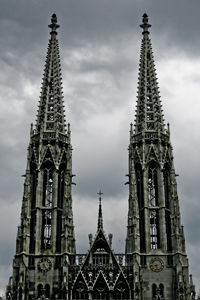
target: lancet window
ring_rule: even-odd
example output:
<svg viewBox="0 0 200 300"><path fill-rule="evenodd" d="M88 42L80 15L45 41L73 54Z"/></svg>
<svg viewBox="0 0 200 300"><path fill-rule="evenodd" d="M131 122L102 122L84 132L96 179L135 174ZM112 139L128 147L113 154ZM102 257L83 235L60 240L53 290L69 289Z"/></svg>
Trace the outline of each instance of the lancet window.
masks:
<svg viewBox="0 0 200 300"><path fill-rule="evenodd" d="M149 168L148 177L148 195L149 205L154 207L157 206L158 206L158 187L157 176L157 172L156 165L153 163L152 163Z"/></svg>
<svg viewBox="0 0 200 300"><path fill-rule="evenodd" d="M150 210L150 243L151 249L158 249L159 247L159 221L158 210Z"/></svg>
<svg viewBox="0 0 200 300"><path fill-rule="evenodd" d="M45 210L43 211L42 222L42 248L45 249L50 249L51 247L51 242L52 226L51 222L52 220L52 212L49 210Z"/></svg>
<svg viewBox="0 0 200 300"><path fill-rule="evenodd" d="M171 211L167 210L165 212L166 227L167 243L167 250L170 251L172 250L172 246L171 233L171 219L170 212Z"/></svg>
<svg viewBox="0 0 200 300"><path fill-rule="evenodd" d="M76 300L83 299L88 299L88 292L84 282L83 281L79 281L76 285L73 292L73 299L78 299Z"/></svg>
<svg viewBox="0 0 200 300"><path fill-rule="evenodd" d="M94 289L93 295L93 299L101 299L108 300L109 298L109 292L108 288L105 283L104 281L100 280L96 283L96 285Z"/></svg>
<svg viewBox="0 0 200 300"><path fill-rule="evenodd" d="M169 167L166 165L165 164L163 172L164 182L165 199L165 202L166 208L170 208L169 197L169 193L170 183L169 185L170 176Z"/></svg>
<svg viewBox="0 0 200 300"><path fill-rule="evenodd" d="M35 248L36 228L36 211L34 210L32 210L31 215L30 230L30 253L34 253Z"/></svg>
<svg viewBox="0 0 200 300"><path fill-rule="evenodd" d="M64 167L61 167L59 171L58 180L58 206L59 208L63 208L63 204L64 192Z"/></svg>
<svg viewBox="0 0 200 300"><path fill-rule="evenodd" d="M43 288L42 284L39 284L37 288L38 299L39 298L42 296Z"/></svg>
<svg viewBox="0 0 200 300"><path fill-rule="evenodd" d="M164 300L164 286L161 282L161 285L160 283L158 287L156 284L154 284L152 286L152 300Z"/></svg>
<svg viewBox="0 0 200 300"><path fill-rule="evenodd" d="M152 287L152 300L156 299L157 293L157 288L156 284L153 284Z"/></svg>
<svg viewBox="0 0 200 300"><path fill-rule="evenodd" d="M113 298L113 299L117 300L121 299L126 300L124 299L129 299L129 294L127 289L127 285L123 284L125 283L121 281L120 282L119 281L115 287Z"/></svg>
<svg viewBox="0 0 200 300"><path fill-rule="evenodd" d="M140 218L139 217L140 235L140 250L141 252L145 252L146 250L145 231L145 218L144 207L144 203L143 184L143 173L142 168L140 164L136 164L135 168L136 172L137 191L138 201L139 208L139 212Z"/></svg>
<svg viewBox="0 0 200 300"><path fill-rule="evenodd" d="M43 190L43 206L50 207L52 207L53 197L53 176L52 171L51 169L47 169L44 171L44 175Z"/></svg>
<svg viewBox="0 0 200 300"><path fill-rule="evenodd" d="M137 188L137 197L138 195L139 208L142 208L144 206L143 189L143 173L142 168L140 164L136 164L135 168L136 172L136 176Z"/></svg>

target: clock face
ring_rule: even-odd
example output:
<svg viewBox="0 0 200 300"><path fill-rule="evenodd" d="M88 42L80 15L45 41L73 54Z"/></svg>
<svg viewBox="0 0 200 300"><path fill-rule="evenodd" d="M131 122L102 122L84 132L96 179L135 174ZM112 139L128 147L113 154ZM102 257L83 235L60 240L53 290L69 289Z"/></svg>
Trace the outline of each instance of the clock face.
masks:
<svg viewBox="0 0 200 300"><path fill-rule="evenodd" d="M42 272L46 272L50 270L52 266L52 265L51 261L47 258L42 258L38 263L38 269Z"/></svg>
<svg viewBox="0 0 200 300"><path fill-rule="evenodd" d="M158 258L153 258L150 262L150 264L149 265L151 270L155 272L159 272L163 270L164 266L164 261L163 263L162 259Z"/></svg>

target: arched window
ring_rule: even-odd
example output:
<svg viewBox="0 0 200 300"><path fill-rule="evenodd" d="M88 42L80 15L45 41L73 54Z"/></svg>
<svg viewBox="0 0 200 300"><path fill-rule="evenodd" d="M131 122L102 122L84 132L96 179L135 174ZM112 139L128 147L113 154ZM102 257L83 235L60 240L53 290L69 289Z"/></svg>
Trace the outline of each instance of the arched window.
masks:
<svg viewBox="0 0 200 300"><path fill-rule="evenodd" d="M137 189L138 204L139 208L139 212L140 218L139 217L140 235L140 250L141 252L145 252L146 250L145 231L145 223L144 204L144 200L143 177L143 173L141 164L137 163L135 166L136 177Z"/></svg>
<svg viewBox="0 0 200 300"><path fill-rule="evenodd" d="M10 291L8 291L7 294L7 299L10 300L12 299L12 295Z"/></svg>
<svg viewBox="0 0 200 300"><path fill-rule="evenodd" d="M38 299L39 298L42 296L43 288L42 284L39 284L37 288Z"/></svg>
<svg viewBox="0 0 200 300"><path fill-rule="evenodd" d="M57 211L57 231L56 246L56 251L59 252L61 251L61 242L62 226L62 211L58 210Z"/></svg>
<svg viewBox="0 0 200 300"><path fill-rule="evenodd" d="M30 231L30 253L34 253L35 249L35 245L36 229L36 211L34 210L32 210L31 213Z"/></svg>
<svg viewBox="0 0 200 300"><path fill-rule="evenodd" d="M157 206L158 206L158 188L157 171L157 167L155 163L156 162L151 162L149 167L148 178L148 195L149 205L154 207Z"/></svg>
<svg viewBox="0 0 200 300"><path fill-rule="evenodd" d="M51 223L52 219L52 214L51 210L43 210L42 215L42 249L50 249L51 247L51 243L52 225Z"/></svg>
<svg viewBox="0 0 200 300"><path fill-rule="evenodd" d="M86 287L84 283L85 282L79 281L76 286L74 291L73 292L73 299L78 299L76 300L83 299L88 299L88 292Z"/></svg>
<svg viewBox="0 0 200 300"><path fill-rule="evenodd" d="M135 165L136 177L137 189L137 193L139 208L142 208L144 205L143 188L143 173L142 169L141 164L136 163L138 164Z"/></svg>
<svg viewBox="0 0 200 300"><path fill-rule="evenodd" d="M170 194L170 172L169 167L166 163L163 170L164 185L165 199L165 204L166 208L170 209L170 198L169 200Z"/></svg>
<svg viewBox="0 0 200 300"><path fill-rule="evenodd" d="M65 181L65 173L66 163L62 163L60 166L59 170L58 179L58 206L59 208L63 208L64 191Z"/></svg>
<svg viewBox="0 0 200 300"><path fill-rule="evenodd" d="M45 287L45 298L50 298L50 288L49 284L46 284Z"/></svg>
<svg viewBox="0 0 200 300"><path fill-rule="evenodd" d="M167 250L170 252L172 249L172 245L171 230L171 218L170 211L166 209L165 212L166 227L167 243Z"/></svg>
<svg viewBox="0 0 200 300"><path fill-rule="evenodd" d="M52 207L53 197L53 177L52 170L50 169L45 169L44 171L43 188L43 206L50 207Z"/></svg>
<svg viewBox="0 0 200 300"><path fill-rule="evenodd" d="M167 250L170 252L172 249L171 231L171 223L170 206L170 168L168 164L165 164L164 166L163 173L164 183L165 201L166 210L165 211L166 231L167 239Z"/></svg>
<svg viewBox="0 0 200 300"><path fill-rule="evenodd" d="M160 248L159 235L159 219L158 210L150 210L149 215L150 213L150 243L151 249L156 249Z"/></svg>
<svg viewBox="0 0 200 300"><path fill-rule="evenodd" d="M30 167L31 179L31 196L32 194L31 203L31 208L34 209L36 205L36 196L37 180L37 169L36 171L37 166L36 164L32 162Z"/></svg>
<svg viewBox="0 0 200 300"><path fill-rule="evenodd" d="M152 287L152 300L155 300L157 295L157 288L156 284L153 284Z"/></svg>
<svg viewBox="0 0 200 300"><path fill-rule="evenodd" d="M121 281L119 281L115 287L113 297L115 300L124 299L122 300L129 299L129 293L127 285L123 284L125 283Z"/></svg>
<svg viewBox="0 0 200 300"><path fill-rule="evenodd" d="M164 285L161 283L159 286L159 290L161 298L159 299L164 299Z"/></svg>

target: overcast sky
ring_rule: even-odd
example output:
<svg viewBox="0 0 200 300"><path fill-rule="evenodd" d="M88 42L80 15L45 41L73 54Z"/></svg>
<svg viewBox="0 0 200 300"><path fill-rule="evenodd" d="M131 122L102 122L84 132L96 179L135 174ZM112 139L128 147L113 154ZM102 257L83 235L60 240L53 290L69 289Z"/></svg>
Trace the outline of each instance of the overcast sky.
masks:
<svg viewBox="0 0 200 300"><path fill-rule="evenodd" d="M166 123L170 123L176 170L180 203L182 214L182 222L185 229L187 253L189 257L190 271L193 275L198 290L200 286L200 258L199 254L200 244L200 201L199 197L200 191L200 66L200 2L196 0L170 0L166 1L154 0L42 0L6 1L0 0L0 141L0 170L1 174L0 189L0 296L4 290L11 272L12 261L15 250L16 229L19 223L24 179L21 175L25 172L30 123L35 120L49 35L49 25L52 13L56 12L60 26L58 37L59 41L62 67L64 96L67 122L71 123L73 151L73 171L77 185L73 189L73 204L75 231L78 252L86 251L88 247L88 233L95 233L97 225L98 190L103 189L103 211L105 233L114 233L113 246L115 251L124 251L127 219L128 189L124 184L128 168L129 124L134 120L140 47L142 35L140 25L144 11L148 13L151 25L151 36L162 101Z"/></svg>

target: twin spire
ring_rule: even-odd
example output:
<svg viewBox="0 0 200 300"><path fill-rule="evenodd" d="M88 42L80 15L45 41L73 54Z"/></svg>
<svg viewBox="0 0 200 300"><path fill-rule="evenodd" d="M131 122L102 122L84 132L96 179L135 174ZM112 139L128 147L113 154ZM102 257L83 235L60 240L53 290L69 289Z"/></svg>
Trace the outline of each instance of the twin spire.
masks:
<svg viewBox="0 0 200 300"><path fill-rule="evenodd" d="M63 100L62 83L62 78L60 66L60 59L58 42L56 37L59 26L57 23L57 19L56 14L52 14L51 23L49 26L51 29L50 35L51 35L49 42L45 66L38 112L36 124L36 133L43 133L44 136L53 138L61 134L66 134ZM151 43L149 36L149 29L151 26L148 22L148 17L146 13L143 16L143 23L140 25L143 29L143 36L141 48L139 71L138 91L136 111L135 130L135 134L148 131L158 131L165 132L165 127L160 99L155 67Z"/></svg>
<svg viewBox="0 0 200 300"><path fill-rule="evenodd" d="M157 80L151 41L149 37L149 29L151 26L148 22L148 17L146 13L143 16L143 22L140 26L143 30L143 37L141 47L140 58L138 83L137 102L136 111L135 130L135 134L138 134L142 132L165 132L165 127L163 115L161 102L160 100L158 84Z"/></svg>
<svg viewBox="0 0 200 300"><path fill-rule="evenodd" d="M62 85L62 80L60 58L58 42L57 37L57 28L61 27L57 23L57 19L56 14L52 14L51 23L49 26L51 29L50 35L51 35L49 42L44 70L39 106L36 123L36 134L39 133L43 135L42 139L53 139L66 134L64 112Z"/></svg>
<svg viewBox="0 0 200 300"><path fill-rule="evenodd" d="M47 53L43 79L36 124L36 133L43 133L43 138L47 137L47 139L53 139L62 135L66 135L63 100L62 83L62 78L60 64L60 59L58 42L56 37L57 35L57 29L60 27L57 23L57 19L56 14L53 14L51 20L51 24L47 26L51 27L50 38ZM141 48L139 71L138 93L136 111L135 130L135 134L148 131L159 131L164 132L165 128L157 81L154 61L151 43L149 36L149 29L151 26L148 22L148 17L146 13L143 16L143 22L140 26L143 30L143 36ZM103 223L101 201L101 191L99 191L98 229L103 228Z"/></svg>

